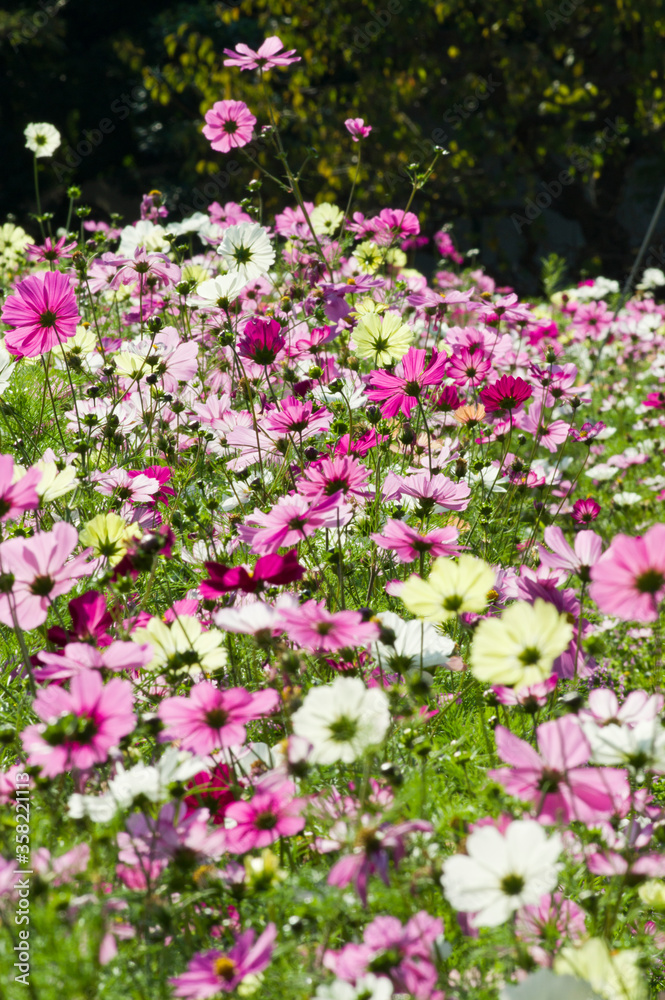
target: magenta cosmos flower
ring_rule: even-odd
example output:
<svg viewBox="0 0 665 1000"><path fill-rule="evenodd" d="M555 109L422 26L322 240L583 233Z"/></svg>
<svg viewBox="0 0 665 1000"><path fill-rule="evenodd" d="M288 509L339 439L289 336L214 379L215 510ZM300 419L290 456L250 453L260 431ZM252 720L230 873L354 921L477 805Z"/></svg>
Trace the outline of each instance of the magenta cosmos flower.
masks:
<svg viewBox="0 0 665 1000"><path fill-rule="evenodd" d="M49 351L63 341L74 336L79 316L75 295L68 277L57 271L47 271L26 278L16 286L15 293L7 298L0 319L15 328L5 335L4 345L9 352L20 357L36 357Z"/></svg>
<svg viewBox="0 0 665 1000"><path fill-rule="evenodd" d="M502 726L496 726L495 734L498 756L512 767L490 770L488 776L504 785L508 793L520 799L536 803L538 821L545 824L566 823L575 820L586 823L595 823L614 814L616 796L630 794L626 771L607 767L593 768L586 766L591 756L591 748L577 720L568 715L538 726L537 734L540 755L527 742L520 739Z"/></svg>
<svg viewBox="0 0 665 1000"><path fill-rule="evenodd" d="M28 754L27 765L40 767L43 776L51 777L74 768L83 770L105 761L111 748L135 728L131 682L114 678L105 685L96 670L86 670L71 678L70 691L53 684L38 693L31 708L43 722L27 727L21 734L24 749Z"/></svg>
<svg viewBox="0 0 665 1000"><path fill-rule="evenodd" d="M589 524L597 518L600 512L601 508L600 504L592 498L588 497L589 498L577 500L573 505L571 515L574 521L579 524Z"/></svg>
<svg viewBox="0 0 665 1000"><path fill-rule="evenodd" d="M303 478L298 481L297 486L298 491L302 496L311 497L323 495L332 496L340 491L344 494L350 493L359 496L365 496L368 492L370 471L367 467L351 456L341 456L333 457L327 456L320 460L315 462L304 471Z"/></svg>
<svg viewBox="0 0 665 1000"><path fill-rule="evenodd" d="M408 419L412 410L416 406L425 386L439 385L443 379L448 360L447 356L434 351L429 363L425 364L426 350L410 347L407 353L397 366L394 374L381 370L373 371L370 376L371 388L367 390L367 395L372 401L381 403L381 415L387 419L395 416L400 410Z"/></svg>
<svg viewBox="0 0 665 1000"><path fill-rule="evenodd" d="M363 621L362 613L355 611L328 612L324 604L311 599L293 610L285 609L280 613L289 639L302 647L315 652L333 651L348 647L367 645L378 637L380 629L376 623Z"/></svg>
<svg viewBox="0 0 665 1000"><path fill-rule="evenodd" d="M448 374L457 386L464 386L468 384L475 386L479 385L489 374L491 370L491 363L479 350L472 353L465 347L448 360Z"/></svg>
<svg viewBox="0 0 665 1000"><path fill-rule="evenodd" d="M182 748L191 750L201 755L212 753L216 749L243 744L246 737L245 722L257 719L273 710L279 701L278 693L271 688L251 694L243 688L218 689L208 680L194 686L187 697L180 696L164 699L158 709L158 715L165 726L160 738L164 741L178 740Z"/></svg>
<svg viewBox="0 0 665 1000"><path fill-rule="evenodd" d="M213 562L204 562L209 577L201 582L199 589L204 598L216 599L220 594L239 589L247 593L252 593L262 589L265 584L281 585L300 580L306 571L298 562L296 550L292 549L284 555L272 554L259 557L253 569L248 569L243 566L229 567Z"/></svg>
<svg viewBox="0 0 665 1000"><path fill-rule="evenodd" d="M616 536L607 550L591 570L592 585L588 591L602 613L616 616L627 621L654 622L658 617L660 603L665 595L665 524L656 524L649 529L643 537L632 537L621 534Z"/></svg>
<svg viewBox="0 0 665 1000"><path fill-rule="evenodd" d="M496 381L482 389L480 393L480 398L487 412L518 409L524 402L532 396L533 392L532 386L523 379L509 375L503 375Z"/></svg>
<svg viewBox="0 0 665 1000"><path fill-rule="evenodd" d="M87 562L87 556L93 550L87 549L73 559L67 560L78 543L78 534L73 526L64 522L57 522L51 532L37 533L30 538L14 537L0 544L0 572L4 589L0 596L0 622L14 628L13 608L19 626L24 629L34 629L45 622L52 602L55 598L70 591L81 577L90 575L96 569L97 561Z"/></svg>
<svg viewBox="0 0 665 1000"><path fill-rule="evenodd" d="M271 510L266 513L257 510L245 519L249 522L260 525L258 528L247 525L238 525L238 534L243 542L250 544L252 551L258 554L276 553L279 548L294 545L323 527L335 530L339 527L346 525L351 518L352 512L349 506L343 502L343 495L341 491L332 496L315 498L311 501L299 495L281 497Z"/></svg>
<svg viewBox="0 0 665 1000"><path fill-rule="evenodd" d="M224 100L215 103L205 115L206 124L203 128L203 133L210 142L213 149L225 153L234 148L245 146L251 140L256 118L249 110L246 104L240 101Z"/></svg>
<svg viewBox="0 0 665 1000"><path fill-rule="evenodd" d="M300 61L301 57L295 55L295 50L283 51L283 43L278 36L269 36L262 44L257 51L252 50L249 46L244 43L237 44L235 50L224 49L224 54L228 56L224 61L224 65L231 66L236 66L241 70L261 69L266 71L276 67L284 67L296 61Z"/></svg>
<svg viewBox="0 0 665 1000"><path fill-rule="evenodd" d="M363 118L358 118L352 119L350 118L345 120L344 125L352 137L353 141L357 143L360 139L368 136L372 130L372 126L365 125Z"/></svg>
<svg viewBox="0 0 665 1000"><path fill-rule="evenodd" d="M281 325L277 320L260 318L249 319L236 346L239 354L259 365L265 366L273 364L284 347L286 342L281 333Z"/></svg>
<svg viewBox="0 0 665 1000"><path fill-rule="evenodd" d="M28 245L25 250L26 256L31 259L40 262L54 261L71 255L78 245L74 242L66 243L66 236L62 236L57 241L53 241L50 237L46 237L43 247L33 243Z"/></svg>
<svg viewBox="0 0 665 1000"><path fill-rule="evenodd" d="M176 996L196 1000L205 1000L221 992L232 992L246 976L258 974L269 965L277 933L275 925L270 923L255 942L255 931L250 929L238 936L233 946L227 954L214 950L196 954L189 962L186 972L169 980Z"/></svg>
<svg viewBox="0 0 665 1000"><path fill-rule="evenodd" d="M233 828L227 830L227 850L233 853L240 854L252 850L267 847L280 837L293 836L305 827L305 818L301 815L306 805L306 799L294 798L295 785L288 780L275 785L271 782L270 786L264 789L259 786L250 801L237 801L231 804L226 811L226 818L234 820L236 824Z"/></svg>

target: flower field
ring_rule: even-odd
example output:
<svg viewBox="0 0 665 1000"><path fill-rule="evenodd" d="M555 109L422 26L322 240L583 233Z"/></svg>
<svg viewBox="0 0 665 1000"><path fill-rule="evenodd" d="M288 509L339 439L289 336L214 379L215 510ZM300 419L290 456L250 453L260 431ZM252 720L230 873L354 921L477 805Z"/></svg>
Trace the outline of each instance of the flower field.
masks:
<svg viewBox="0 0 665 1000"><path fill-rule="evenodd" d="M0 349L0 639L3 651L0 732L0 997L198 1000L229 995L269 1000L648 1000L665 994L665 744L661 612L665 596L664 427L665 315L648 273L630 297L604 277L563 288L554 258L546 264L543 301L524 301L468 262L445 229L434 233L416 212L418 192L446 162L440 149L429 166L412 168L409 203L366 217L348 205L317 204L284 152L276 111L262 123L242 101L220 100L205 114L204 134L221 159L232 150L247 157L247 197L172 222L160 191L145 194L137 221L121 226L92 219L72 187L66 221L41 212L38 179L61 140L54 126L37 122L25 130L36 181L36 241L11 221L0 227L3 343ZM227 52L227 64L258 75L269 97L271 72L285 72L300 57L272 36L255 52L243 44ZM372 125L348 119L349 160L358 165ZM285 208L273 218L263 218L262 189L280 187ZM437 266L428 278L413 267L415 252L431 242Z"/></svg>

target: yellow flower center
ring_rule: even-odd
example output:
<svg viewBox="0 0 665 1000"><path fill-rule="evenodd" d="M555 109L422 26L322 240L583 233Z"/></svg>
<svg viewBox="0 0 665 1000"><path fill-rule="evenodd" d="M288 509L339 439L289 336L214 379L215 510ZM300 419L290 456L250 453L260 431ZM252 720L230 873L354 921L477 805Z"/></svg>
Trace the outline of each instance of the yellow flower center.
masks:
<svg viewBox="0 0 665 1000"><path fill-rule="evenodd" d="M231 981L235 974L236 965L235 961L225 956L222 956L214 962L214 971L217 976L227 982Z"/></svg>

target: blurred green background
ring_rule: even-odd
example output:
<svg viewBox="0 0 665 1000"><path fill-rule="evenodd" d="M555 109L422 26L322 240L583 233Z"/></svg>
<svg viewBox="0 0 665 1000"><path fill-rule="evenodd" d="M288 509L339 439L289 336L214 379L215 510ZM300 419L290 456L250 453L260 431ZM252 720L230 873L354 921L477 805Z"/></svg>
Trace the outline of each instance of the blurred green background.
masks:
<svg viewBox="0 0 665 1000"><path fill-rule="evenodd" d="M283 0L230 0L226 2L158 3L151 0L42 0L0 7L0 138L2 151L0 221L10 213L34 233L28 214L34 209L30 154L24 149L23 130L28 121L51 121L63 133L63 148L42 168L43 206L64 222L67 183L79 183L96 219L120 211L128 222L137 217L140 194L156 186L165 193L173 220L216 201L240 200L253 173L243 157L214 154L201 134L204 112L217 100L231 97L247 101L261 125L267 122L266 104L255 74L223 66L223 50L243 41L256 49L266 35L277 34L303 61L269 75L292 164L297 169L311 146L315 151L304 170L302 186L307 199L346 202L358 150L342 126L348 116L362 116L374 129L365 145L355 208L369 214L385 206L403 208L411 194L406 165L429 162L437 142L449 151L413 204L427 235L449 222L460 249L473 250L494 275L525 293L538 291L539 259L554 250L567 258L571 278L581 274L625 277L665 180L663 138L665 115L665 0L414 0ZM267 181L262 192L267 213L283 205L283 195ZM665 257L661 234L651 247L649 265L662 267Z"/></svg>

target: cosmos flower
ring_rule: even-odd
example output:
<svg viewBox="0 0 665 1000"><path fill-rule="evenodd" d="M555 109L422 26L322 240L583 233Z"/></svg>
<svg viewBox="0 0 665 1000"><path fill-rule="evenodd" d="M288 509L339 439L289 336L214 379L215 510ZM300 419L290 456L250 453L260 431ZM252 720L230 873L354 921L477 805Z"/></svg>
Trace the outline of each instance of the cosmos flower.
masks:
<svg viewBox="0 0 665 1000"><path fill-rule="evenodd" d="M237 273L238 277L246 283L267 273L275 262L275 252L265 229L257 223L242 223L227 228L221 243L216 252L222 256L231 273Z"/></svg>
<svg viewBox="0 0 665 1000"><path fill-rule="evenodd" d="M237 43L235 50L224 49L224 54L228 56L224 61L224 65L237 67L241 70L261 69L267 71L276 67L285 67L296 61L300 61L301 57L295 55L295 50L283 51L283 43L278 36L267 37L256 52L244 43Z"/></svg>
<svg viewBox="0 0 665 1000"><path fill-rule="evenodd" d="M0 319L14 328L5 335L4 344L9 352L20 357L35 357L44 354L65 340L75 335L79 316L75 293L67 276L57 271L45 271L25 278L15 286L15 293L6 298Z"/></svg>
<svg viewBox="0 0 665 1000"><path fill-rule="evenodd" d="M223 100L215 103L211 109L206 112L205 117L206 124L203 128L203 134L210 142L213 149L225 153L233 149L247 145L251 140L256 119L244 102L232 100Z"/></svg>
<svg viewBox="0 0 665 1000"><path fill-rule="evenodd" d="M61 136L58 130L52 125L48 123L31 123L24 129L24 134L26 141L25 146L34 153L37 158L51 157L61 144Z"/></svg>
<svg viewBox="0 0 665 1000"><path fill-rule="evenodd" d="M292 721L295 735L308 740L313 748L310 758L313 763L330 764L337 762L351 763L364 753L371 746L379 745L386 736L391 720L388 699L384 692L377 688L367 689L360 679L339 676L332 684L311 688L305 697L302 707L293 714Z"/></svg>

